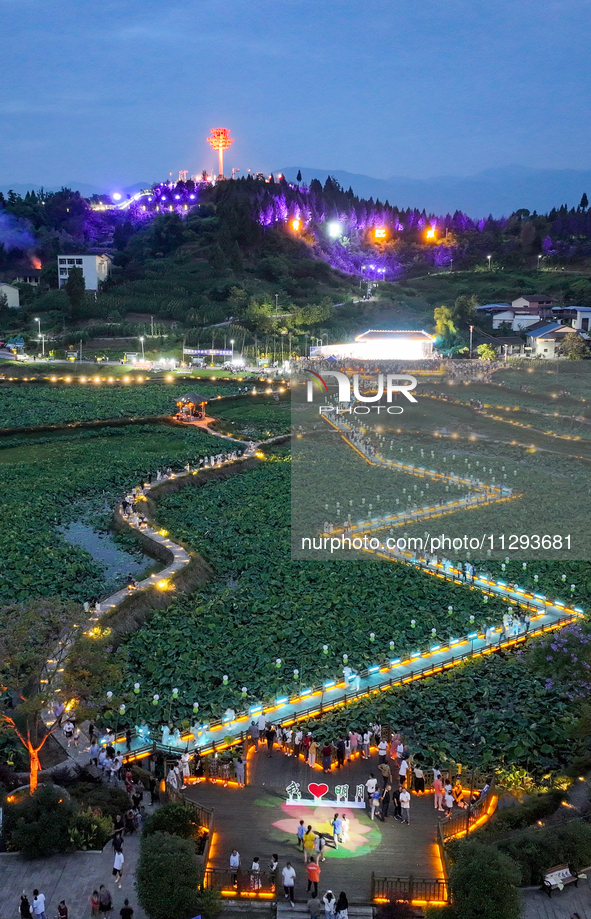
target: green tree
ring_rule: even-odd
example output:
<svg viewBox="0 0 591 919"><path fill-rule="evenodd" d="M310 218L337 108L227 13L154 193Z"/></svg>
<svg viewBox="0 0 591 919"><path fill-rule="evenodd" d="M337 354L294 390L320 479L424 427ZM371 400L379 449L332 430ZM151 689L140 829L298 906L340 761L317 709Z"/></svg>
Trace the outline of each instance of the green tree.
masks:
<svg viewBox="0 0 591 919"><path fill-rule="evenodd" d="M230 254L229 258L230 266L235 273L242 274L244 270L244 267L242 255L240 247L236 239L230 249Z"/></svg>
<svg viewBox="0 0 591 919"><path fill-rule="evenodd" d="M476 315L475 307L477 303L477 299L473 296L469 297L465 295L461 295L456 299L452 311L452 320L457 330L466 329L470 324L474 322Z"/></svg>
<svg viewBox="0 0 591 919"><path fill-rule="evenodd" d="M226 267L226 260L222 249L218 242L213 247L209 259L209 264L217 271L223 271Z"/></svg>
<svg viewBox="0 0 591 919"><path fill-rule="evenodd" d="M42 599L23 604L4 605L0 609L0 685L5 697L0 707L0 731L16 736L25 748L29 757L31 795L36 791L40 766L39 753L51 734L57 727L57 722L46 729L41 722L41 712L48 707L54 681L58 675L58 667L45 672L45 682L41 682L43 669L49 656L60 638L67 639L73 634L73 624L80 612L74 604L64 604L58 601Z"/></svg>
<svg viewBox="0 0 591 919"><path fill-rule="evenodd" d="M11 849L20 851L25 858L35 858L46 857L72 849L69 831L76 811L76 806L70 799L64 796L64 792L51 785L41 785L32 796L13 804L9 804L5 809L4 829Z"/></svg>
<svg viewBox="0 0 591 919"><path fill-rule="evenodd" d="M151 919L190 919L199 913L202 904L199 890L202 874L193 842L167 833L158 832L142 839L139 859L136 871L136 888L139 903Z"/></svg>
<svg viewBox="0 0 591 919"><path fill-rule="evenodd" d="M86 287L82 269L78 267L72 267L69 272L69 275L64 287L69 300L72 312L77 313L79 312L83 303Z"/></svg>
<svg viewBox="0 0 591 919"><path fill-rule="evenodd" d="M583 193L581 200L579 205L581 209L587 209L589 203L587 194Z"/></svg>
<svg viewBox="0 0 591 919"><path fill-rule="evenodd" d="M301 170L298 170L297 177L296 175L296 180L298 183L302 181L302 175Z"/></svg>
<svg viewBox="0 0 591 919"><path fill-rule="evenodd" d="M491 345L487 343L483 343L476 348L477 352L479 356L482 360L494 360L496 357L496 352L495 348Z"/></svg>
<svg viewBox="0 0 591 919"><path fill-rule="evenodd" d="M453 320L452 312L447 306L443 306L435 308L434 312L435 328L436 334L445 339L450 338L457 333L457 328Z"/></svg>
<svg viewBox="0 0 591 919"><path fill-rule="evenodd" d="M471 840L459 843L454 847L452 855L454 862L450 872L449 882L454 914L459 919L520 919L520 904L518 888L521 876L519 868L512 859L502 854L493 847Z"/></svg>
<svg viewBox="0 0 591 919"><path fill-rule="evenodd" d="M581 360L589 356L589 352L586 343L574 329L566 335L561 347L561 352L570 360Z"/></svg>

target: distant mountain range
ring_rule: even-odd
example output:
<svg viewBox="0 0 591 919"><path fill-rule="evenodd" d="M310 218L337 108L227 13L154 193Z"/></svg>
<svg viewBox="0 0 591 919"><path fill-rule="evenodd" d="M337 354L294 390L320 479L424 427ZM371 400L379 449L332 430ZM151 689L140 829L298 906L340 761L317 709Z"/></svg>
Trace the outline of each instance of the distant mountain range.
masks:
<svg viewBox="0 0 591 919"><path fill-rule="evenodd" d="M566 203L570 207L578 205L584 191L591 197L591 170L538 169L521 166L508 166L485 170L471 177L444 176L421 180L394 176L386 180L339 170L329 170L295 166L277 170L274 175L282 172L290 181L294 181L299 168L306 183L317 177L323 184L329 173L347 190L350 186L359 197L379 199L401 208L414 207L438 214L461 210L473 217L508 215L521 207L542 213ZM79 182L64 182L63 186L78 190L85 197L117 191L124 195L131 194L151 184L138 183L128 186L107 188ZM5 194L10 188L20 195L33 188L38 189L42 183L15 183L0 185L0 190ZM49 191L58 191L61 186L43 186Z"/></svg>
<svg viewBox="0 0 591 919"><path fill-rule="evenodd" d="M388 179L380 179L333 169L330 173L346 191L350 186L359 197L379 199L401 208L414 207L438 214L460 210L473 217L493 216L500 217L521 208L542 213L566 203L570 207L578 205L584 191L591 197L591 170L536 169L522 166L508 166L487 170L470 177L443 176L424 180L394 176ZM306 184L316 177L324 183L328 174L327 170L295 166L279 170L291 181L295 180L299 168Z"/></svg>

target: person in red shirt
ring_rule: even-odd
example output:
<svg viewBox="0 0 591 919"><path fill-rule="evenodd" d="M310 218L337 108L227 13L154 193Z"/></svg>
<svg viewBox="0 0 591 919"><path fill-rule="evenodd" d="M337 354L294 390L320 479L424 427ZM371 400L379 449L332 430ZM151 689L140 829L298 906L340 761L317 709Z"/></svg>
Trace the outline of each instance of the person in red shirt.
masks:
<svg viewBox="0 0 591 919"><path fill-rule="evenodd" d="M443 786L440 778L436 777L433 781L434 803L434 808L440 811L445 810L442 806L443 796Z"/></svg>
<svg viewBox="0 0 591 919"><path fill-rule="evenodd" d="M318 886L320 874L320 870L319 866L316 862L314 857L311 857L306 867L308 883L307 886L307 891L310 892L313 885L313 896L317 898L318 892Z"/></svg>

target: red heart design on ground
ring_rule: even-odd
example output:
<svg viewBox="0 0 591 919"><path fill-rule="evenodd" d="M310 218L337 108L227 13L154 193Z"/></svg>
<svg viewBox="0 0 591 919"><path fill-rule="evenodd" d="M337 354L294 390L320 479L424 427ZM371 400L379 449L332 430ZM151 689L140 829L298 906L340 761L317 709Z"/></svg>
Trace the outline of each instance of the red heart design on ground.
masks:
<svg viewBox="0 0 591 919"><path fill-rule="evenodd" d="M328 785L324 784L310 783L308 787L309 792L316 798L321 797L329 791Z"/></svg>

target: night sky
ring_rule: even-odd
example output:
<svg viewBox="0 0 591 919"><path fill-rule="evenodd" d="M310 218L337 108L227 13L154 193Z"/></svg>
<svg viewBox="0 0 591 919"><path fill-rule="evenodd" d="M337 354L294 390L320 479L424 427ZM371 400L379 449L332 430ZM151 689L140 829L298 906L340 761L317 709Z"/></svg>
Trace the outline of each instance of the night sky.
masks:
<svg viewBox="0 0 591 919"><path fill-rule="evenodd" d="M0 182L58 184L75 181L112 186L162 179L184 167L191 173L215 167L215 156L204 140L213 126L228 126L236 138L225 165L263 171L297 165L364 173L378 177L464 175L507 164L576 169L588 168L591 151L589 36L591 32L590 0L443 0L313 0L194 0L91 2L87 0L0 0L2 43Z"/></svg>

